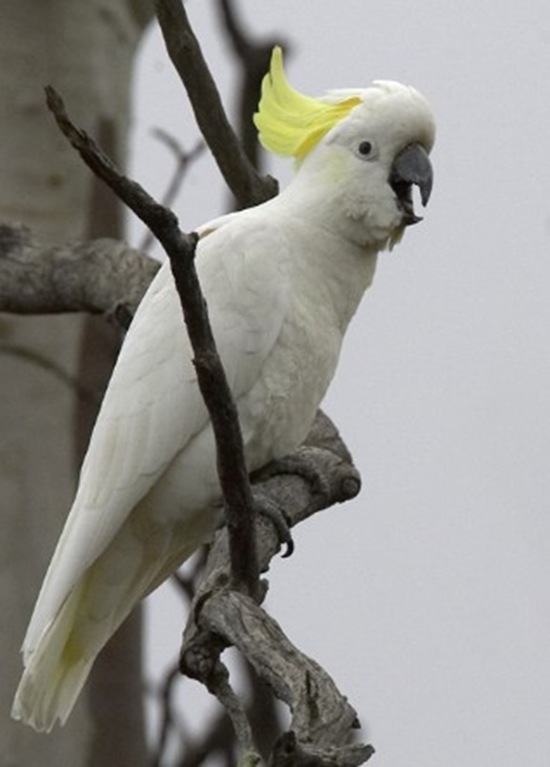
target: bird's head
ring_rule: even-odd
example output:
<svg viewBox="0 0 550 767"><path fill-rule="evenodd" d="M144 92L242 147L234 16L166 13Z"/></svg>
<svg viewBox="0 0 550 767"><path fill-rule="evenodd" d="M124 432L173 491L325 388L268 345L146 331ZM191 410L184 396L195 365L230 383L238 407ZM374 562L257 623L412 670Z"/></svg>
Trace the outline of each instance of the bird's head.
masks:
<svg viewBox="0 0 550 767"><path fill-rule="evenodd" d="M434 118L427 102L415 89L392 81L377 81L365 89L332 91L320 98L305 97L289 85L284 72L280 48L274 48L270 70L264 79L259 107L254 119L261 143L273 153L295 158L297 171L292 187L308 200L309 209L314 212L316 206L323 223L361 245L379 247L399 241L406 227L421 220L414 209L413 188L418 187L422 206L427 204L433 184L433 172L429 157L435 138Z"/></svg>

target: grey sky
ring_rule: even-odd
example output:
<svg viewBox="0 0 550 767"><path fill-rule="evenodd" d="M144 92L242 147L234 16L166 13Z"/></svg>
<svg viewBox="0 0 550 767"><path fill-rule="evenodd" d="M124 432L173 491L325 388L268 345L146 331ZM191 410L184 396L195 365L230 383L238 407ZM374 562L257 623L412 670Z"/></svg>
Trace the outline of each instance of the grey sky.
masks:
<svg viewBox="0 0 550 767"><path fill-rule="evenodd" d="M340 428L365 479L360 499L313 519L296 532L297 552L290 561L278 562L271 576L270 609L296 643L325 666L354 705L376 749L376 767L546 767L550 751L550 535L548 459L550 455L550 366L548 341L550 266L550 206L547 183L550 152L550 8L541 0L519 3L468 0L448 5L438 0L350 0L340 3L247 0L241 4L253 29L267 34L279 30L294 46L286 67L293 84L314 95L332 87L363 86L375 78L397 79L416 85L431 101L438 120L438 137L433 156L437 183L423 223L409 231L396 252L382 255L375 281L352 325L326 408ZM156 33L145 43L136 88L135 174L159 195L173 166L168 153L148 136L150 126L163 125L190 147L197 133ZM208 159L194 167L177 206L186 227L220 214L226 198ZM234 83L209 4L195 1L187 5L228 103ZM166 638L177 649L180 626L177 615L167 615L168 588L156 600L152 642L159 658ZM288 166L276 163L274 173L287 179Z"/></svg>

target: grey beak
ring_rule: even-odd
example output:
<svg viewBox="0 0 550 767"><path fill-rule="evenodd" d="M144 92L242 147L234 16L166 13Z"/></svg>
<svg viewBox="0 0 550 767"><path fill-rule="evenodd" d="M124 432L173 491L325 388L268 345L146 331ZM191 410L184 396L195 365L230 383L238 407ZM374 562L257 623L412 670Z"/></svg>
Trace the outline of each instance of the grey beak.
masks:
<svg viewBox="0 0 550 767"><path fill-rule="evenodd" d="M399 205L403 212L403 224L410 225L418 222L423 219L415 214L412 195L412 185L418 186L423 207L427 204L431 194L433 183L433 169L428 154L421 145L416 143L409 145L396 156L392 165L389 179L389 183L396 195Z"/></svg>

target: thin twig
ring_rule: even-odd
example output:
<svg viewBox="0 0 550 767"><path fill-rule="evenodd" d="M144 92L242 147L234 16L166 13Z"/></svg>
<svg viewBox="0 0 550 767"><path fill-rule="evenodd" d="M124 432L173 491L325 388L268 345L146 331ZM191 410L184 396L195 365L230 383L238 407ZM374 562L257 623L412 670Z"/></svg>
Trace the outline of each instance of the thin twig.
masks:
<svg viewBox="0 0 550 767"><path fill-rule="evenodd" d="M174 155L176 159L176 165L167 188L162 197L161 203L166 207L171 207L182 185L185 176L188 171L190 166L204 151L206 147L203 141L199 139L191 150L184 151L177 140L165 131L159 128L155 128L152 132L159 140L167 146ZM150 230L146 228L144 236L139 246L139 250L147 252L152 246L153 236Z"/></svg>
<svg viewBox="0 0 550 767"><path fill-rule="evenodd" d="M250 754L255 753L253 742L251 728L244 707L230 685L228 672L225 666L219 661L218 661L213 672L205 681L209 692L215 696L226 711L232 722L239 747L241 755ZM259 756L255 761L259 761Z"/></svg>
<svg viewBox="0 0 550 767"><path fill-rule="evenodd" d="M154 233L165 249L173 247L184 252L192 260L195 244L194 237L183 235L178 226L178 220L174 213L157 202L136 182L131 180L122 174L108 156L103 152L86 132L76 127L67 114L63 101L54 88L48 85L45 89L47 105L54 116L61 131L91 170L109 186L115 193Z"/></svg>
<svg viewBox="0 0 550 767"><path fill-rule="evenodd" d="M182 0L155 0L156 13L170 58L185 87L199 127L214 157L227 184L232 191L241 208L252 206L271 198L277 193L277 184L272 178L259 175L247 157L228 120L217 88L204 58L197 39L192 30Z"/></svg>
<svg viewBox="0 0 550 767"><path fill-rule="evenodd" d="M230 539L232 574L235 586L252 595L256 593L259 581L256 551L253 500L245 464L242 437L236 409L216 347L194 264L197 235L181 233L178 220L174 213L157 202L136 182L125 177L84 131L76 127L68 117L63 101L53 88L48 87L46 91L48 104L62 132L79 153L83 160L151 230L160 242L169 258L194 354L194 363L200 389L211 418L217 446L218 472L226 509L226 518Z"/></svg>

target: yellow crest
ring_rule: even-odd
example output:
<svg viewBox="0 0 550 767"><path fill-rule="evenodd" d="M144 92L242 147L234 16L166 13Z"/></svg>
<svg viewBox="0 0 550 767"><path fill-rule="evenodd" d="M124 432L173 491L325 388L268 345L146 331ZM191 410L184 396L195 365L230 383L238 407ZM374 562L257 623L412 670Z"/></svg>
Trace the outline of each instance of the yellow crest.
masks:
<svg viewBox="0 0 550 767"><path fill-rule="evenodd" d="M262 93L257 112L254 116L254 121L259 133L259 140L265 148L277 154L302 159L332 127L349 114L352 108L361 102L360 97L349 97L337 103L326 103L321 100L303 95L294 89L288 82L284 71L281 47L273 48L270 70L265 76L262 83Z"/></svg>

